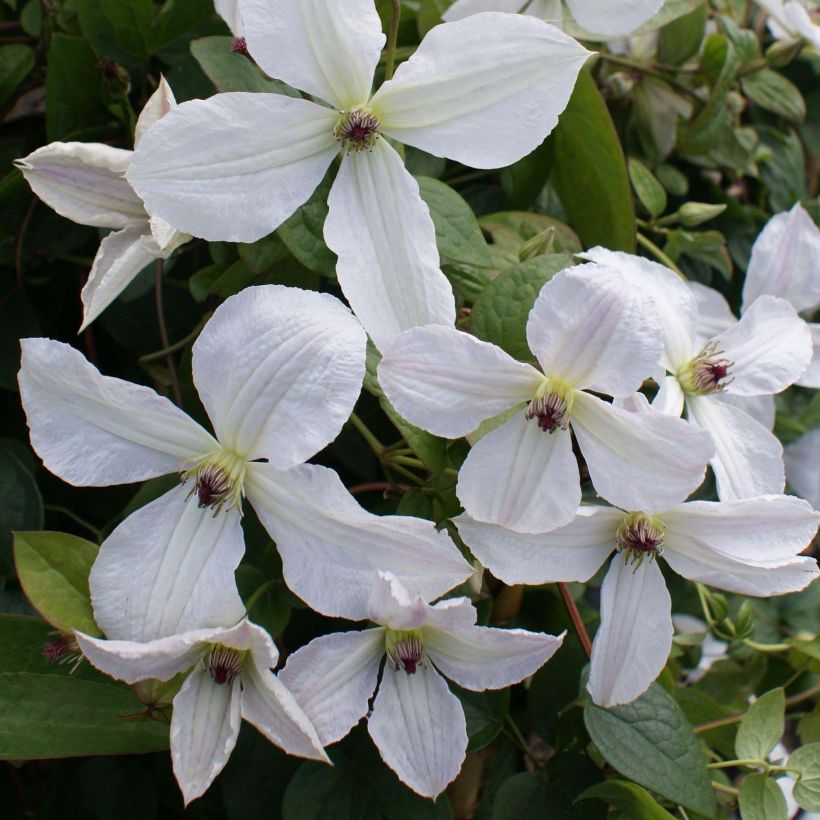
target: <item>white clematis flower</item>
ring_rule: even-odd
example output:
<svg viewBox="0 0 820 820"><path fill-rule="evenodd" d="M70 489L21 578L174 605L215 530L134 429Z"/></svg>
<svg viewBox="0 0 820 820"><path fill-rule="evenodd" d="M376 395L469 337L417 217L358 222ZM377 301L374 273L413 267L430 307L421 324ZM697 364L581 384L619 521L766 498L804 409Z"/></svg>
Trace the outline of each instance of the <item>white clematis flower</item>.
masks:
<svg viewBox="0 0 820 820"><path fill-rule="evenodd" d="M293 692L325 745L341 740L368 712L368 703L377 685L382 658L386 659L367 729L387 765L415 792L434 799L457 775L463 762L468 741L463 707L442 676L471 691L504 688L525 679L542 666L561 645L564 635L555 636L516 629L501 629L476 626L476 610L467 598L448 599L431 606L420 597L412 597L391 573L378 573L368 616L379 627L321 636L291 655L279 678Z"/></svg>
<svg viewBox="0 0 820 820"><path fill-rule="evenodd" d="M310 94L317 101L272 94L228 93L180 105L140 147L127 178L153 211L193 234L211 240L254 241L274 230L309 198L338 154L342 162L328 198L329 211L324 229L327 245L338 255L337 274L342 291L378 347L384 350L403 329L426 324L452 325L456 316L451 286L440 269L433 222L416 183L385 136L477 168L505 167L531 152L554 127L589 52L556 29L534 19L513 15L487 14L432 29L410 59L371 97L371 86L385 40L373 0L239 0L248 50L266 73Z"/></svg>
<svg viewBox="0 0 820 820"><path fill-rule="evenodd" d="M799 378L811 360L811 333L787 301L767 295L756 300L737 324L704 342L698 331L698 305L694 294L682 279L664 266L629 254L594 247L582 256L617 268L629 284L651 297L663 325L664 350L663 365L666 375L658 375L660 389L653 406L662 412L679 417L685 408L688 420L712 434L716 452L710 462L716 478L719 498L726 500L782 493L785 482L782 447L774 435L749 410L762 419L766 414L765 403L756 410L746 404L749 399L761 400L785 389ZM743 399L739 405L729 396Z"/></svg>
<svg viewBox="0 0 820 820"><path fill-rule="evenodd" d="M214 0L215 10L225 22L228 27L235 38L242 38L244 35L244 30L240 13L238 0Z"/></svg>
<svg viewBox="0 0 820 820"><path fill-rule="evenodd" d="M160 218L151 215L124 177L132 162L134 152L96 143L56 142L40 148L15 163L37 196L62 216L79 224L114 229L102 241L81 295L84 311L82 330L97 318L119 295L142 269L155 260L168 258L176 249L190 240L190 235L182 233ZM170 86L162 77L159 86L143 108L136 126L135 143L137 147L151 127L177 106Z"/></svg>
<svg viewBox="0 0 820 820"><path fill-rule="evenodd" d="M801 38L816 49L820 49L820 24L818 20L818 10L815 2L804 3L797 0L756 0L757 4L770 15L767 24L770 31L777 40L786 40L796 38Z"/></svg>
<svg viewBox="0 0 820 820"><path fill-rule="evenodd" d="M664 0L566 0L569 11L577 23L588 33L606 36L625 36L630 34L654 16L663 5ZM560 26L565 18L561 0L456 0L441 16L446 21L459 20L480 12L492 11L524 14L537 17Z"/></svg>
<svg viewBox="0 0 820 820"><path fill-rule="evenodd" d="M124 640L102 640L77 632L76 638L83 653L93 666L107 674L130 684L149 679L166 681L183 672L190 671L173 702L170 738L173 769L186 805L203 794L226 764L236 743L242 718L252 724L273 743L292 755L328 761L316 732L288 688L271 672L278 662L278 650L265 630L243 618L236 626L194 630L144 643Z"/></svg>
<svg viewBox="0 0 820 820"><path fill-rule="evenodd" d="M456 494L471 517L524 532L543 532L572 521L581 498L579 472L570 434L572 428L598 495L626 508L663 509L700 485L713 449L708 437L687 423L658 414L634 414L602 400L589 391L620 397L628 396L657 370L660 354L660 332L652 313L615 270L591 264L562 271L543 287L528 318L527 339L543 371L515 360L499 348L451 328L429 327L406 331L382 359L378 371L379 381L391 403L408 421L435 434L455 439L472 433L485 420L519 406L520 410L477 442L460 471Z"/></svg>
<svg viewBox="0 0 820 820"><path fill-rule="evenodd" d="M365 617L372 572L387 567L414 590L437 597L469 576L471 569L446 534L437 532L432 523L411 517L377 517L360 508L331 469L302 463L335 439L349 416L360 391L364 373L366 336L349 309L329 295L274 285L249 288L225 301L215 312L193 346L193 378L214 429L214 436L154 390L102 375L73 347L46 339L24 339L19 385L34 448L52 472L76 486L100 486L133 482L180 471L185 482L127 518L106 541L92 570L91 587L103 631L110 637L144 641L204 625L223 626L208 620L214 598L234 590L233 573L244 551L240 521L242 496L247 497L280 550L287 585L316 610L334 603L333 612L353 618ZM139 619L150 600L155 620L142 636L129 632L128 622Z"/></svg>
<svg viewBox="0 0 820 820"><path fill-rule="evenodd" d="M753 499L717 502L698 501L679 504L663 512L626 512L611 507L581 506L574 521L561 529L537 535L522 534L474 521L463 515L456 520L461 536L484 566L508 584L588 581L616 549L601 589L601 623L593 644L588 690L597 704L607 706L630 702L644 692L665 666L672 642L671 600L657 560L661 555L671 569L687 579L745 595L765 597L801 590L819 575L816 559L798 554L812 542L820 517L806 501L789 496L766 496Z"/></svg>
<svg viewBox="0 0 820 820"><path fill-rule="evenodd" d="M820 510L820 428L815 428L787 446L784 454L787 478L789 485L815 508Z"/></svg>

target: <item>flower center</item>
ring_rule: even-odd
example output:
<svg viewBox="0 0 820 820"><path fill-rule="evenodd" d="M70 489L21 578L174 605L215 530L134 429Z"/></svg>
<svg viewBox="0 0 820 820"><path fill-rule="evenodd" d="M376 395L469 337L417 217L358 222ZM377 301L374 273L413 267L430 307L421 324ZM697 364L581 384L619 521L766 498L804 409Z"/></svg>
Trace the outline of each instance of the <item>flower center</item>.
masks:
<svg viewBox="0 0 820 820"><path fill-rule="evenodd" d="M414 630L408 631L387 629L385 642L388 659L392 667L396 670L403 669L408 674L414 674L419 666L426 668L426 657L423 644L421 630Z"/></svg>
<svg viewBox="0 0 820 820"><path fill-rule="evenodd" d="M188 496L196 494L199 508L212 508L216 516L225 505L229 509L233 507L240 507L244 491L243 486L246 468L244 460L232 450L221 449L188 463L187 469L183 470L181 476L183 483L194 477L194 484Z"/></svg>
<svg viewBox="0 0 820 820"><path fill-rule="evenodd" d="M573 400L573 392L571 387L566 383L556 379L545 379L535 396L531 401L524 416L529 420L535 418L541 431L552 433L557 429L568 430Z"/></svg>
<svg viewBox="0 0 820 820"><path fill-rule="evenodd" d="M619 553L624 553L625 564L633 563L638 567L646 558L650 561L654 560L656 556L662 555L665 529L663 523L657 518L649 516L641 512L633 512L626 516L618 530L617 535L616 548Z"/></svg>
<svg viewBox="0 0 820 820"><path fill-rule="evenodd" d="M216 684L230 684L241 672L247 652L227 647L220 644L213 644L203 659L203 664Z"/></svg>
<svg viewBox="0 0 820 820"><path fill-rule="evenodd" d="M374 114L365 108L355 108L348 111L342 112L333 132L334 137L341 145L344 152L348 153L355 151L372 150L380 135L380 122Z"/></svg>
<svg viewBox="0 0 820 820"><path fill-rule="evenodd" d="M246 37L234 37L231 43L231 52L243 55L243 56L251 58L247 47Z"/></svg>
<svg viewBox="0 0 820 820"><path fill-rule="evenodd" d="M698 356L682 368L677 375L679 381L684 391L689 394L704 395L723 391L733 380L730 376L730 369L735 363L722 357L722 351L718 351L716 343L712 342L705 346Z"/></svg>
<svg viewBox="0 0 820 820"><path fill-rule="evenodd" d="M43 645L43 657L50 664L66 664L71 666L72 674L83 659L82 653L74 635L66 632L57 631L49 634L55 637Z"/></svg>

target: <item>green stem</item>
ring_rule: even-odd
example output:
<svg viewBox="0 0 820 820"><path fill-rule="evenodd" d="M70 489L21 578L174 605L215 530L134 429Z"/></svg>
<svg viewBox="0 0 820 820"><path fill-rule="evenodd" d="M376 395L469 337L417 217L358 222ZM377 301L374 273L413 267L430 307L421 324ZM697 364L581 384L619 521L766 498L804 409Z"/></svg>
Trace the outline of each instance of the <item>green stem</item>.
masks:
<svg viewBox="0 0 820 820"><path fill-rule="evenodd" d="M705 589L702 584L696 583L695 586L706 622L710 629L715 629L716 623L712 617L707 598Z"/></svg>
<svg viewBox="0 0 820 820"><path fill-rule="evenodd" d="M743 642L748 647L761 652L775 653L787 651L794 648L788 644L783 643L779 644L767 644L759 643L750 639L744 639Z"/></svg>
<svg viewBox="0 0 820 820"><path fill-rule="evenodd" d="M351 415L349 420L369 446L375 455L381 460L385 449L384 445L380 442L354 411Z"/></svg>
<svg viewBox="0 0 820 820"><path fill-rule="evenodd" d="M168 355L179 351L183 349L198 336L207 320L202 320L197 325L192 332L177 342L161 350L151 353L139 357L138 362L142 364L151 362L162 358Z"/></svg>
<svg viewBox="0 0 820 820"><path fill-rule="evenodd" d="M395 68L397 39L399 26L401 17L401 0L392 0L392 13L388 37L386 61L385 74L385 81L390 80L393 76Z"/></svg>
<svg viewBox="0 0 820 820"><path fill-rule="evenodd" d="M707 764L708 769L732 768L742 766L768 768L769 764L765 761L758 759L738 759L736 760L723 761L715 763Z"/></svg>
<svg viewBox="0 0 820 820"><path fill-rule="evenodd" d="M419 486L424 486L425 482L409 470L402 466L391 462L391 463L385 466L385 472L391 471L403 476L405 478L412 481Z"/></svg>
<svg viewBox="0 0 820 820"><path fill-rule="evenodd" d="M674 261L649 239L641 233L637 233L637 242L646 249L662 263L678 274L685 281L686 277Z"/></svg>
<svg viewBox="0 0 820 820"><path fill-rule="evenodd" d="M718 791L735 796L739 795L738 789L719 783L713 780L711 783L712 788Z"/></svg>
<svg viewBox="0 0 820 820"><path fill-rule="evenodd" d="M155 294L158 325L162 346L167 351L170 345L164 310L163 284L164 266L164 259L159 259L156 264L155 271ZM183 399L175 362L171 353L166 353L165 357L175 401L178 407L183 408Z"/></svg>
<svg viewBox="0 0 820 820"><path fill-rule="evenodd" d="M103 531L94 526L67 508L57 505L44 504L44 509L50 512L58 513L64 515L94 535L95 539L100 543L103 539Z"/></svg>
<svg viewBox="0 0 820 820"><path fill-rule="evenodd" d="M254 606L262 595L267 592L269 588L275 584L275 580L272 579L260 585L252 594L245 605L246 607L246 614L249 616Z"/></svg>
<svg viewBox="0 0 820 820"><path fill-rule="evenodd" d="M539 760L532 750L519 728L510 715L506 714L506 722L509 724L510 730L507 734L514 740L524 754L539 768L543 766L543 761Z"/></svg>
<svg viewBox="0 0 820 820"><path fill-rule="evenodd" d="M675 79L653 67L640 64L625 58L607 53L598 53L599 58L614 65L628 68L641 74L651 76L659 79L665 82L671 87L696 104L700 105L704 102L693 90L679 82Z"/></svg>

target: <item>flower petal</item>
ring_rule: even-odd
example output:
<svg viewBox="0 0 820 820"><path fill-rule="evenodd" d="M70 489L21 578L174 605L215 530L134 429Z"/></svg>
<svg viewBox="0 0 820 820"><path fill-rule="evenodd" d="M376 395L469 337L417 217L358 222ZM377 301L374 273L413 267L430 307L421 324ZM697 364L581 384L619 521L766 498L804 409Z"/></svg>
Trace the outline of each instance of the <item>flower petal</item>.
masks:
<svg viewBox="0 0 820 820"><path fill-rule="evenodd" d="M527 420L523 412L518 413L498 428L485 435L471 450L460 472L456 492L467 513L476 520L523 532L543 532L560 527L572 521L581 499L580 478L569 432L558 428L552 434L542 431L535 420Z"/></svg>
<svg viewBox="0 0 820 820"><path fill-rule="evenodd" d="M174 772L186 805L204 793L224 767L237 741L241 721L240 714L241 691L239 677L229 684L217 685L204 668L198 668L191 673L174 699L171 726L171 752Z"/></svg>
<svg viewBox="0 0 820 820"><path fill-rule="evenodd" d="M444 12L441 16L445 23L463 19L477 13L490 12L519 13L526 4L526 0L455 0ZM531 3L525 8L523 13L531 14L531 7L536 4Z"/></svg>
<svg viewBox="0 0 820 820"><path fill-rule="evenodd" d="M796 384L807 388L820 389L820 324L809 324L808 326L811 333L813 346L813 356L808 368L797 381Z"/></svg>
<svg viewBox="0 0 820 820"><path fill-rule="evenodd" d="M143 641L179 634L187 630L236 623L246 610L235 588L234 573L245 551L239 510L230 508L214 516L210 509L199 509L196 498L189 498L190 487L179 486L133 513L120 524L103 543L89 578L96 622L109 638Z"/></svg>
<svg viewBox="0 0 820 820"><path fill-rule="evenodd" d="M697 301L697 335L698 343L701 347L710 339L732 327L737 321L726 299L719 291L695 281L688 281L687 286Z"/></svg>
<svg viewBox="0 0 820 820"><path fill-rule="evenodd" d="M633 297L635 292L616 271L593 263L559 272L542 289L530 313L526 329L529 345L547 375L563 380L573 387L590 389L616 396L628 396L638 390L643 380L657 371L661 354L660 327L643 299Z"/></svg>
<svg viewBox="0 0 820 820"><path fill-rule="evenodd" d="M615 547L617 529L625 516L622 511L609 507L583 506L578 509L576 518L566 526L545 533L531 534L517 533L505 528L474 521L465 514L455 519L461 537L480 562L496 577L508 584L540 584L554 582L586 581L594 575Z"/></svg>
<svg viewBox="0 0 820 820"><path fill-rule="evenodd" d="M798 317L791 305L785 300L763 295L747 309L738 323L714 339L715 344L724 357L733 362L729 372L733 380L728 384L727 391L737 395L749 396L778 393L796 381L807 369L812 357L811 333L806 323Z"/></svg>
<svg viewBox="0 0 820 820"><path fill-rule="evenodd" d="M716 478L719 499L724 500L750 498L762 495L782 493L785 482L782 445L772 433L743 410L713 396L688 396L686 402L688 420L710 433L715 447L715 454L710 462Z"/></svg>
<svg viewBox="0 0 820 820"><path fill-rule="evenodd" d="M418 668L414 674L394 670L389 664L385 664L381 682L368 725L368 730L384 761L407 786L425 797L436 798L457 775L464 760L467 744L466 722L460 701L452 694L443 678L430 666Z"/></svg>
<svg viewBox="0 0 820 820"><path fill-rule="evenodd" d="M84 225L119 229L144 222L147 218L143 203L126 180L124 175L132 160L133 152L95 143L55 142L40 148L26 157L15 162L36 195L63 217Z"/></svg>
<svg viewBox="0 0 820 820"><path fill-rule="evenodd" d="M314 609L323 614L358 620L368 617L368 605L376 571L391 571L411 592L432 600L467 579L473 572L446 533L437 531L431 521L403 516L376 516L362 509L344 487L335 471L315 465L304 465L279 472L264 464L249 464L245 484L248 497L277 546L283 562L284 577L288 586Z"/></svg>
<svg viewBox="0 0 820 820"><path fill-rule="evenodd" d="M239 0L214 0L215 9L220 16L225 22L234 37L240 37L244 36L244 29L239 7Z"/></svg>
<svg viewBox="0 0 820 820"><path fill-rule="evenodd" d="M366 335L349 309L331 295L276 285L251 287L229 298L215 312L193 346L193 378L221 444L249 459L266 458L276 469L285 469L305 461L335 439L352 411L361 390L365 368Z"/></svg>
<svg viewBox="0 0 820 820"><path fill-rule="evenodd" d="M559 30L532 17L489 12L435 27L428 33L412 57L397 68L394 78L382 86L370 102L388 136L438 156L446 157L475 168L499 168L513 163L532 152L556 126L560 114L567 105L579 72L590 52Z"/></svg>
<svg viewBox="0 0 820 820"><path fill-rule="evenodd" d="M215 449L217 443L208 433L168 400L146 387L102 375L75 349L66 344L47 339L21 339L22 362L18 380L30 430L32 445L49 470L69 483L79 486L102 486L139 481L177 471L183 461Z"/></svg>
<svg viewBox="0 0 820 820"><path fill-rule="evenodd" d="M786 472L789 485L815 508L820 510L820 471L818 467L820 463L820 428L816 428L787 446L784 453Z"/></svg>
<svg viewBox="0 0 820 820"><path fill-rule="evenodd" d="M820 271L817 261L820 256L820 230L799 202L790 211L777 214L771 218L755 241L743 288L743 309L744 313L761 295L769 295L785 299L798 311L812 310L820 304Z"/></svg>
<svg viewBox="0 0 820 820"><path fill-rule="evenodd" d="M165 77L161 76L160 81L156 90L147 101L140 114L135 127L135 148L149 128L177 106L173 92ZM221 0L216 0L217 4Z"/></svg>
<svg viewBox="0 0 820 820"><path fill-rule="evenodd" d="M677 378L673 376L667 376L660 379L660 388L653 401L651 406L658 412L677 417L681 417L685 403L685 394Z"/></svg>
<svg viewBox="0 0 820 820"><path fill-rule="evenodd" d="M127 177L152 214L160 216L179 230L210 240L252 242L270 233L308 199L322 179L339 148L332 134L337 114L315 103L277 94L233 92L184 103L157 122L142 138Z"/></svg>
<svg viewBox="0 0 820 820"><path fill-rule="evenodd" d="M435 326L415 328L404 332L386 353L378 367L379 382L391 404L410 422L437 435L454 438L470 434L485 420L532 398L544 377L531 366L517 361L496 346L454 329Z"/></svg>
<svg viewBox="0 0 820 820"><path fill-rule="evenodd" d="M368 712L368 702L376 688L378 672L385 649L384 629L379 628L322 635L292 654L278 677L292 693L315 728L322 743L328 745L344 737Z"/></svg>
<svg viewBox="0 0 820 820"><path fill-rule="evenodd" d="M455 304L451 285L440 269L434 226L427 206L420 197L418 184L405 168L401 158L385 140L379 140L371 151L350 152L345 156L328 198L329 211L324 227L324 236L329 248L338 255L337 278L346 298L379 349L384 351L404 329L431 324L452 326L455 320Z"/></svg>
<svg viewBox="0 0 820 820"><path fill-rule="evenodd" d="M375 73L385 41L380 19L371 0L336 0L330 5L324 0L278 0L273 7L270 0L242 0L241 9L249 50L257 62L269 75L331 103L340 110L367 103Z"/></svg>
<svg viewBox="0 0 820 820"><path fill-rule="evenodd" d="M379 571L374 581L373 588L368 607L368 618L382 626L397 630L412 630L420 628L426 621L430 607L420 595L411 595L395 575L389 572Z"/></svg>
<svg viewBox="0 0 820 820"><path fill-rule="evenodd" d="M646 691L665 666L671 648L673 632L670 596L656 560L643 560L640 565L628 564L621 555L615 555L601 588L601 622L593 642L591 666L587 688L596 704L607 707L630 702Z"/></svg>
<svg viewBox="0 0 820 820"><path fill-rule="evenodd" d="M586 460L592 482L599 495L624 510L660 511L685 499L703 480L707 463L715 451L709 436L681 419L655 412L631 413L586 393L576 395L573 412L572 427L583 455Z"/></svg>
<svg viewBox="0 0 820 820"><path fill-rule="evenodd" d="M738 407L769 430L773 430L776 416L776 408L775 397L771 395L749 396L740 396L726 392L721 392L716 395L717 400Z"/></svg>
<svg viewBox="0 0 820 820"><path fill-rule="evenodd" d="M665 0L628 0L624 2L602 2L602 0L567 0L570 11L579 25L587 31L606 36L624 36L630 34L654 16L660 9Z"/></svg>

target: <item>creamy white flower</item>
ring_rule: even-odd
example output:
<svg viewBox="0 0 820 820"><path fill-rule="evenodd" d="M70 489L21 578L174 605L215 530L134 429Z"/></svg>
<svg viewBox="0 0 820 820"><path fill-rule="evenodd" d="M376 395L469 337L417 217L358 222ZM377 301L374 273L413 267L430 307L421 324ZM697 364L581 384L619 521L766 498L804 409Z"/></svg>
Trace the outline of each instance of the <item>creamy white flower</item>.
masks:
<svg viewBox="0 0 820 820"><path fill-rule="evenodd" d="M809 501L815 509L820 509L820 428L815 428L787 446L784 453L787 479L790 486L802 497Z"/></svg>
<svg viewBox="0 0 820 820"><path fill-rule="evenodd" d="M524 532L542 532L571 522L581 498L578 464L572 450L571 427L586 462L597 494L628 509L662 509L699 486L713 450L709 437L689 424L658 414L633 414L594 395L591 391L618 397L628 396L659 368L660 332L653 312L615 270L592 264L563 270L543 287L528 318L527 339L543 370L516 361L497 347L451 328L429 327L405 331L383 358L378 369L379 380L389 400L408 421L435 434L451 438L469 435L485 420L519 407L502 425L483 436L471 450L460 472L456 493L471 517Z"/></svg>
<svg viewBox="0 0 820 820"><path fill-rule="evenodd" d="M173 769L186 805L203 794L226 764L236 743L242 718L252 724L272 742L292 755L328 761L314 728L288 689L272 672L278 661L278 650L265 630L243 618L236 626L193 630L144 643L131 641L98 639L78 632L76 638L85 657L102 672L131 684L148 679L167 681L180 673L189 672L181 688L174 698L170 734Z"/></svg>
<svg viewBox="0 0 820 820"><path fill-rule="evenodd" d="M119 295L142 269L155 260L168 258L177 248L190 240L190 235L179 232L168 223L146 211L145 206L124 177L133 160L133 152L97 143L55 142L36 150L26 157L14 161L36 195L62 216L80 224L113 229L102 241L81 296L84 309L82 330L98 317ZM162 77L159 86L143 108L136 126L134 146L138 146L151 127L177 105L170 87Z"/></svg>
<svg viewBox="0 0 820 820"><path fill-rule="evenodd" d="M455 310L451 286L440 269L433 222L416 183L385 136L480 169L506 166L531 152L554 127L569 98L578 73L589 53L572 39L537 20L516 15L488 14L433 28L410 59L400 65L393 78L371 96L371 86L385 40L373 0L239 0L248 50L260 66L270 75L306 92L313 100L270 94L227 93L181 105L141 144L127 177L151 210L193 234L210 240L253 241L271 232L308 199L340 152L342 161L328 198L329 211L324 230L326 243L338 255L337 274L342 291L378 347L384 350L403 329L426 324L453 325Z"/></svg>
<svg viewBox="0 0 820 820"><path fill-rule="evenodd" d="M653 17L662 7L664 0L566 0L569 11L577 23L588 33L609 36L627 36ZM565 18L561 0L457 0L441 15L445 21L460 20L476 13L492 11L524 14L534 16L560 26Z"/></svg>
<svg viewBox="0 0 820 820"><path fill-rule="evenodd" d="M804 373L811 359L811 335L808 327L786 300L762 295L745 313L741 321L704 342L698 331L698 300L680 277L664 266L634 255L594 248L582 256L615 267L631 286L651 297L663 326L664 352L662 364L667 375L658 374L660 389L653 405L659 411L679 417L685 408L688 420L712 434L716 452L710 462L716 478L719 497L724 500L782 493L785 481L781 445L761 420L768 415L765 399L787 388Z"/></svg>
<svg viewBox="0 0 820 820"><path fill-rule="evenodd" d="M596 703L607 706L630 702L644 692L665 666L672 641L671 601L657 559L662 556L672 570L688 579L744 595L766 597L804 589L818 574L816 559L798 554L812 542L820 517L804 499L774 495L737 501L681 503L663 512L627 512L611 507L581 506L574 521L561 529L539 535L523 534L471 520L466 514L456 520L461 536L476 556L494 575L509 584L588 581L616 549L602 586L601 623L594 640L588 689Z"/></svg>
<svg viewBox="0 0 820 820"><path fill-rule="evenodd" d="M244 36L244 30L240 13L238 0L214 0L215 9L225 22L235 38L240 38Z"/></svg>
<svg viewBox="0 0 820 820"><path fill-rule="evenodd" d="M367 729L386 763L414 792L434 798L457 776L463 762L467 745L466 722L461 704L442 676L471 691L505 688L533 674L559 649L565 635L555 636L518 629L501 629L476 626L476 610L467 598L447 599L431 606L420 597L411 596L392 574L380 572L375 581L369 616L379 627L359 631L334 633L317 638L290 656L280 678L296 697L325 745L343 738L368 712L368 702L376 688L382 657L386 659Z"/></svg>
<svg viewBox="0 0 820 820"><path fill-rule="evenodd" d="M215 312L193 346L193 378L214 430L214 436L154 390L102 375L71 346L45 339L24 339L19 385L34 448L52 472L75 486L101 486L139 481L178 471L185 482L124 520L105 542L91 574L91 589L101 629L111 638L150 640L198 627L225 625L210 620L214 599L234 589L233 573L244 551L240 521L242 496L247 497L280 550L287 585L316 610L335 600L334 611L352 618L364 617L370 592L370 577L379 567L391 570L413 590L438 596L470 576L471 569L445 533L439 533L431 522L409 517L379 517L362 510L331 469L302 463L335 439L350 414L361 389L365 364L365 333L347 308L330 295L273 285L249 288L225 301ZM131 632L131 622L150 624L142 635Z"/></svg>
<svg viewBox="0 0 820 820"><path fill-rule="evenodd" d="M799 0L756 0L757 4L768 13L769 17L767 24L770 31L775 38L781 40L799 38L804 40L816 49L820 49L820 24L818 24L818 11L816 3L810 1L810 5Z"/></svg>

